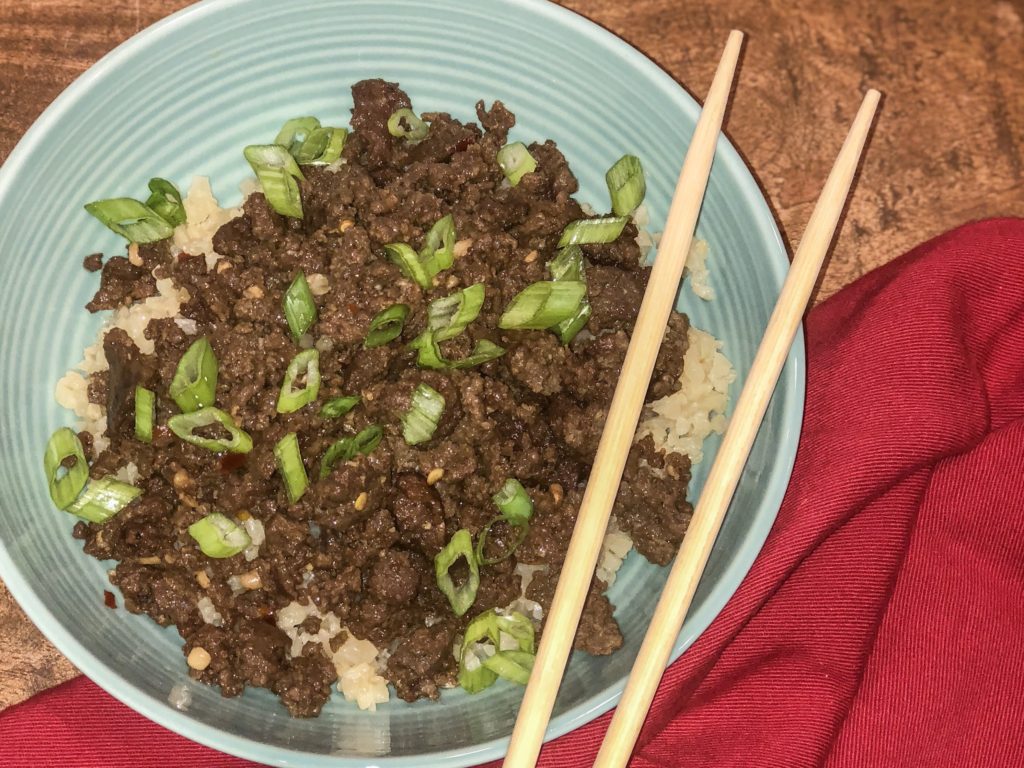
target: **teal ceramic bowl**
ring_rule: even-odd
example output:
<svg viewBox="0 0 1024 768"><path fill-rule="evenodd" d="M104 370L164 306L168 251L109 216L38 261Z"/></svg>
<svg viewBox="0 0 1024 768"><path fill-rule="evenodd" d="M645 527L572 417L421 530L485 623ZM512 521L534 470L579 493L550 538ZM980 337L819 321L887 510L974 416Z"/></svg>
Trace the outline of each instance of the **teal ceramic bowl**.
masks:
<svg viewBox="0 0 1024 768"><path fill-rule="evenodd" d="M399 81L420 110L444 110L470 120L476 100L502 99L518 116L514 139L556 139L581 181L580 199L606 206L603 171L625 151L638 154L646 167L653 229L661 229L699 106L677 83L635 49L580 16L538 0L291 0L212 0L188 8L132 38L85 73L35 123L0 170L0 540L0 576L34 622L75 665L110 693L147 717L204 745L268 764L314 766L466 766L502 755L523 690L501 682L476 698L450 690L437 702L390 702L373 713L360 711L336 695L316 720L293 720L268 692L256 689L226 700L214 689L190 683L194 701L185 713L168 706L170 688L188 680L177 633L142 617L104 608L105 565L85 556L70 534L74 519L51 508L40 462L49 432L71 419L53 400L53 385L93 338L100 321L83 310L98 281L80 267L83 255L123 248L123 242L97 224L81 208L89 200L140 191L157 174L186 185L194 173L208 175L223 204L238 202L238 184L249 172L240 149L267 140L287 117L314 113L330 124L348 124L351 83L370 76ZM736 150L721 140L697 233L710 243L717 301L704 304L683 288L679 304L697 324L719 336L739 372L734 397L746 374L787 268L786 253L768 206ZM775 518L796 452L804 394L803 341L798 337L673 656L677 658L712 621L746 574ZM611 591L626 646L610 658L572 657L547 736L566 734L611 708L620 694L666 573L632 554ZM699 494L714 447L694 478L691 498Z"/></svg>

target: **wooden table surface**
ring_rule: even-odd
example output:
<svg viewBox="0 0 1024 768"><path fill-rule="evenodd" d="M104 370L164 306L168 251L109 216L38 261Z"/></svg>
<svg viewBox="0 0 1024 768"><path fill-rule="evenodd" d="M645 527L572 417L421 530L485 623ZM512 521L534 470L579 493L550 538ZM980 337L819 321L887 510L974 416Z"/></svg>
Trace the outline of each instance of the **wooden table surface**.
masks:
<svg viewBox="0 0 1024 768"><path fill-rule="evenodd" d="M641 49L697 95L704 95L729 29L738 27L749 35L727 129L765 190L789 244L798 241L822 183L866 87L880 88L886 96L856 191L818 295L819 300L909 248L956 225L992 215L1024 215L1024 8L1023 0L705 0L566 0L565 5L593 19ZM111 48L153 22L188 4L187 0L0 0L0 162L42 110L73 80ZM0 709L74 675L76 671L32 626L0 583Z"/></svg>

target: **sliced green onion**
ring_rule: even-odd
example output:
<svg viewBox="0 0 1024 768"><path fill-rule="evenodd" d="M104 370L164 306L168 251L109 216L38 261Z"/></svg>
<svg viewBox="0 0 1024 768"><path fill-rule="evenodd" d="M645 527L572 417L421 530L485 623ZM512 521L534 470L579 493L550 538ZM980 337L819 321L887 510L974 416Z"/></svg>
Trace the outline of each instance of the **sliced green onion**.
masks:
<svg viewBox="0 0 1024 768"><path fill-rule="evenodd" d="M119 481L108 476L90 481L82 492L66 510L83 519L96 523L103 523L118 513L133 500L142 494L142 490L131 485Z"/></svg>
<svg viewBox="0 0 1024 768"><path fill-rule="evenodd" d="M243 551L251 545L251 539L245 530L234 521L222 514L216 512L207 515L203 518L189 526L187 530L190 535L197 543L204 554L212 558L225 558L233 556Z"/></svg>
<svg viewBox="0 0 1024 768"><path fill-rule="evenodd" d="M588 300L584 299L576 313L571 317L555 325L552 329L557 335L562 344L569 344L573 339L586 325L591 315L592 309Z"/></svg>
<svg viewBox="0 0 1024 768"><path fill-rule="evenodd" d="M425 237L424 246L418 254L406 243L393 243L385 246L385 251L389 257L401 270L406 277L413 280L424 289L429 288L435 275L442 271L451 267L454 262L455 227L453 218L450 213L434 224Z"/></svg>
<svg viewBox="0 0 1024 768"><path fill-rule="evenodd" d="M585 283L584 260L582 251L578 245L571 245L559 250L558 254L548 265L554 281L579 281ZM584 297L574 315L556 324L552 329L558 336L563 345L570 343L575 336L586 324L591 314L591 307L589 301Z"/></svg>
<svg viewBox="0 0 1024 768"><path fill-rule="evenodd" d="M441 271L450 268L454 262L454 247L456 240L456 234L453 216L448 214L436 222L427 233L420 254L420 258L426 269L431 273L431 277Z"/></svg>
<svg viewBox="0 0 1024 768"><path fill-rule="evenodd" d="M540 281L532 284L519 293L510 303L500 318L498 324L502 329L545 329L574 316L579 309L586 294L586 284L579 281Z"/></svg>
<svg viewBox="0 0 1024 768"><path fill-rule="evenodd" d="M153 428L155 417L156 396L153 391L136 385L134 402L135 406L135 435L140 441L148 443L152 442Z"/></svg>
<svg viewBox="0 0 1024 768"><path fill-rule="evenodd" d="M214 452L248 453L252 450L253 444L250 435L237 426L230 415L216 407L206 407L194 412L175 415L168 420L168 426L175 435L189 443ZM230 433L230 439L208 438L195 434L195 430L217 424Z"/></svg>
<svg viewBox="0 0 1024 768"><path fill-rule="evenodd" d="M525 174L533 172L536 168L536 161L522 142L516 142L504 145L497 153L497 160L511 186L516 186Z"/></svg>
<svg viewBox="0 0 1024 768"><path fill-rule="evenodd" d="M89 470L82 445L76 433L68 427L57 429L50 437L45 448L43 462L51 498L57 509L66 509L72 504L82 491L88 481ZM76 460L68 467L63 463L71 457Z"/></svg>
<svg viewBox="0 0 1024 768"><path fill-rule="evenodd" d="M481 566L497 564L507 559L515 552L525 539L529 529L528 523L511 523L505 516L498 516L488 522L481 532L478 538L475 551L477 560ZM485 554L486 542L493 524L504 520L517 530L516 538L510 547L497 557L487 558Z"/></svg>
<svg viewBox="0 0 1024 768"><path fill-rule="evenodd" d="M418 255L412 247L403 243L393 243L385 246L385 251L389 257L400 269L406 277L416 282L420 287L425 289L430 286L432 278L421 263Z"/></svg>
<svg viewBox="0 0 1024 768"><path fill-rule="evenodd" d="M278 413L291 413L300 409L309 403L315 401L319 393L321 379L319 367L319 352L314 348L299 352L289 363L279 395L276 408ZM304 376L305 381L301 388L296 388L296 381Z"/></svg>
<svg viewBox="0 0 1024 768"><path fill-rule="evenodd" d="M533 513L533 503L523 485L516 478L508 478L499 492L493 495L492 499L506 521L515 526L527 525Z"/></svg>
<svg viewBox="0 0 1024 768"><path fill-rule="evenodd" d="M438 587L448 600L451 607L456 616L463 616L474 603L479 586L479 568L474 556L472 538L469 530L461 529L454 534L449 542L434 558L435 574ZM469 576L465 583L458 587L454 584L449 572L459 558L464 558L469 568Z"/></svg>
<svg viewBox="0 0 1024 768"><path fill-rule="evenodd" d="M405 322L410 310L409 306L404 304L394 304L376 314L370 321L369 331L363 344L364 348L373 348L385 345L401 335Z"/></svg>
<svg viewBox="0 0 1024 768"><path fill-rule="evenodd" d="M179 362L168 393L185 414L210 406L214 403L218 372L218 362L211 345L205 336L192 343Z"/></svg>
<svg viewBox="0 0 1024 768"><path fill-rule="evenodd" d="M322 418L334 419L343 416L353 409L361 400L360 396L357 395L353 396L344 396L332 399L326 402L321 408L319 414Z"/></svg>
<svg viewBox="0 0 1024 768"><path fill-rule="evenodd" d="M577 245L570 245L559 250L555 258L548 263L548 268L554 281L582 281L584 273L584 255L581 248Z"/></svg>
<svg viewBox="0 0 1024 768"><path fill-rule="evenodd" d="M157 177L150 180L148 184L151 194L145 204L167 222L170 226L175 227L186 222L187 217L179 190L168 180Z"/></svg>
<svg viewBox="0 0 1024 768"><path fill-rule="evenodd" d="M130 198L115 198L91 202L85 205L85 210L98 219L111 230L124 237L130 242L142 244L163 240L173 235L173 227L158 213L143 203Z"/></svg>
<svg viewBox="0 0 1024 768"><path fill-rule="evenodd" d="M482 661L482 666L495 673L500 677L514 683L525 686L528 682L535 658L534 654L521 651L510 651L500 651Z"/></svg>
<svg viewBox="0 0 1024 768"><path fill-rule="evenodd" d="M622 156L606 173L606 181L609 191L613 212L618 216L628 216L642 203L645 196L646 186L644 173L640 160L635 156L626 154Z"/></svg>
<svg viewBox="0 0 1024 768"><path fill-rule="evenodd" d="M341 155L348 133L346 129L326 127L322 127L314 130L302 144L292 154L300 165L317 164L315 165L329 164L337 160Z"/></svg>
<svg viewBox="0 0 1024 768"><path fill-rule="evenodd" d="M301 455L296 434L292 432L287 434L275 445L273 450L277 463L278 469L284 480L287 496L290 503L294 504L305 492L308 486L308 479Z"/></svg>
<svg viewBox="0 0 1024 768"><path fill-rule="evenodd" d="M300 192L297 181L305 178L296 160L284 146L274 145L250 145L244 149L244 156L256 174L268 202L276 212L282 215L301 219L303 215Z"/></svg>
<svg viewBox="0 0 1024 768"><path fill-rule="evenodd" d="M387 125L390 134L395 137L415 141L425 138L429 130L429 126L412 110L408 108L401 108L392 113L388 120Z"/></svg>
<svg viewBox="0 0 1024 768"><path fill-rule="evenodd" d="M320 468L319 479L323 480L329 475L335 464L339 461L349 461L359 454L368 455L379 445L383 436L383 429L377 425L367 427L354 436L340 439L331 445L322 458Z"/></svg>
<svg viewBox="0 0 1024 768"><path fill-rule="evenodd" d="M304 116L290 119L284 123L274 140L274 144L285 148L294 156L306 141L321 125L319 120L313 116Z"/></svg>
<svg viewBox="0 0 1024 768"><path fill-rule="evenodd" d="M445 408L445 398L428 384L420 383L413 393L409 410L402 416L403 436L408 445L418 445L431 439Z"/></svg>
<svg viewBox="0 0 1024 768"><path fill-rule="evenodd" d="M457 336L478 316L485 300L485 289L483 283L478 283L450 295L433 301L428 306L427 329L437 343Z"/></svg>
<svg viewBox="0 0 1024 768"><path fill-rule="evenodd" d="M291 332L296 340L305 334L317 320L318 314L313 295L303 272L299 272L285 293L283 300L283 309Z"/></svg>
<svg viewBox="0 0 1024 768"><path fill-rule="evenodd" d="M500 674L493 667L508 673L511 679L520 675L510 666L500 662L488 669L485 661L478 659L480 666L476 669L469 669L469 657L466 653L477 643L488 644L496 650L493 657L503 653L524 654L509 658L516 666L523 667L533 664L525 658L533 657L535 649L535 635L532 622L521 613L513 612L507 616L500 615L492 608L474 618L467 627L460 650L459 661L459 683L468 693L476 693L491 685ZM502 632L517 644L515 649L502 647Z"/></svg>
<svg viewBox="0 0 1024 768"><path fill-rule="evenodd" d="M497 679L497 673L485 667L482 660L477 659L477 666L471 669L468 665L468 657L464 651L460 659L458 678L459 684L467 693L473 694L478 693L490 687Z"/></svg>
<svg viewBox="0 0 1024 768"><path fill-rule="evenodd" d="M577 220L570 223L564 230L558 244L559 248L576 244L610 243L618 238L629 218L625 216Z"/></svg>
<svg viewBox="0 0 1024 768"><path fill-rule="evenodd" d="M417 364L422 367L434 369L464 369L477 366L500 357L506 352L504 348L486 339L481 339L477 341L470 355L459 360L450 361L444 357L437 342L429 332L425 332L412 341L409 346L418 350Z"/></svg>

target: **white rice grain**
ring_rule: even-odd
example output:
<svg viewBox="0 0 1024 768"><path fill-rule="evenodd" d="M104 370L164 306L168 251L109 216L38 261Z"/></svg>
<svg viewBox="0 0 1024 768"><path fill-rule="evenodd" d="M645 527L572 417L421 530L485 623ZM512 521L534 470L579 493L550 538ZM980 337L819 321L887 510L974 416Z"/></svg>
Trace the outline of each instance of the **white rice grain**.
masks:
<svg viewBox="0 0 1024 768"><path fill-rule="evenodd" d="M209 179L201 175L193 178L190 188L183 201L187 218L186 222L175 228L172 241L172 250L175 255L182 252L205 257L207 269L212 270L220 256L215 250L213 244L213 237L221 226L242 213L242 207L222 208L213 194Z"/></svg>
<svg viewBox="0 0 1024 768"><path fill-rule="evenodd" d="M648 405L649 415L641 423L637 432L637 440L650 434L657 445L667 451L687 454L695 465L703 459L702 443L712 433L722 434L725 429L729 385L737 378L733 367L720 351L722 343L709 334L691 326L688 335L688 348L684 358L680 390Z"/></svg>
<svg viewBox="0 0 1024 768"><path fill-rule="evenodd" d="M217 627L223 626L223 617L216 608L211 599L207 596L203 596L197 603L197 607L203 620L206 624L210 624Z"/></svg>

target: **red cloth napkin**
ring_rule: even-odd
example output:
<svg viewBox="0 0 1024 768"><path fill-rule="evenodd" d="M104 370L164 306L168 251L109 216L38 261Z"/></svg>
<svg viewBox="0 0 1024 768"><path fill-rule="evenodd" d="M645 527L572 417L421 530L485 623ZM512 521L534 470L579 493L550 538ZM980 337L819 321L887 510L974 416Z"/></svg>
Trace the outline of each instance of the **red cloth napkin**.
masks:
<svg viewBox="0 0 1024 768"><path fill-rule="evenodd" d="M1015 768L1024 764L1024 377L1024 220L1001 219L966 226L932 241L858 281L814 310L807 319L808 397L802 440L791 483L775 527L749 575L718 618L664 678L632 764L635 768L769 766L977 766ZM250 764L200 747L141 718L80 678L0 714L0 764L7 766L137 766L141 755L159 755L162 766L226 767ZM545 747L541 766L590 766L608 721L607 716Z"/></svg>

